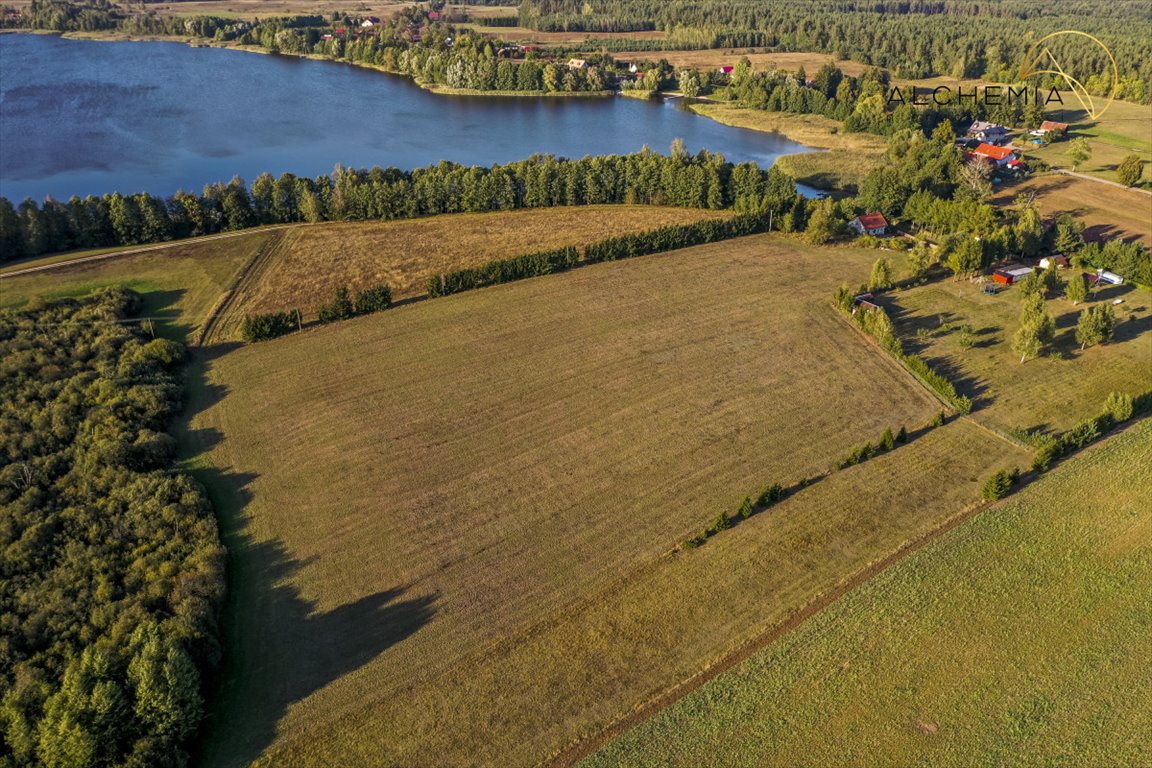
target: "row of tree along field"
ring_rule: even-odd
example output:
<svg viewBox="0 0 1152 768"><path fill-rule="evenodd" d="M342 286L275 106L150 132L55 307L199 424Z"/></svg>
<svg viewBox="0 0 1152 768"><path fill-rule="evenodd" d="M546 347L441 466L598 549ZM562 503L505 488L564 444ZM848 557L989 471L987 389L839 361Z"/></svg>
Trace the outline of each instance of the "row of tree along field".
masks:
<svg viewBox="0 0 1152 768"><path fill-rule="evenodd" d="M764 170L751 163L733 164L707 150L691 156L678 140L667 156L645 150L631 155L586 157L577 161L543 155L501 166L469 167L447 162L409 172L393 168L364 170L337 168L331 175L309 178L285 174L277 178L265 173L248 186L238 179L205 187L201 194L181 191L167 198L147 194L74 197L66 203L48 199L41 206L29 198L16 207L0 197L0 257L7 260L72 249L142 244L281 223L404 219L446 213L473 212L595 204L650 204L739 211L788 210L796 200L795 183L779 169Z"/></svg>
<svg viewBox="0 0 1152 768"><path fill-rule="evenodd" d="M202 713L202 674L218 663L217 614L224 588L224 557L210 503L197 483L172 469L176 442L164 429L180 406L183 347L175 342L149 338L133 320L141 298L130 291L110 288L81 301L67 299L0 314L0 542L0 763L14 767L169 766L187 764L186 742L198 728Z"/></svg>
<svg viewBox="0 0 1152 768"><path fill-rule="evenodd" d="M583 263L609 261L662 252L767 231L775 212L740 215L727 220L708 220L677 226L667 226L589 244L584 250ZM581 263L580 251L575 245L490 262L478 267L463 268L432 276L428 283L428 296L439 297L484 287L565 271ZM391 303L391 291L387 285L379 285L358 294L353 302L347 287L339 287L332 301L320 306L316 320L322 324L387 309ZM243 321L242 332L245 341L265 341L303 328L303 313L298 309L250 315Z"/></svg>

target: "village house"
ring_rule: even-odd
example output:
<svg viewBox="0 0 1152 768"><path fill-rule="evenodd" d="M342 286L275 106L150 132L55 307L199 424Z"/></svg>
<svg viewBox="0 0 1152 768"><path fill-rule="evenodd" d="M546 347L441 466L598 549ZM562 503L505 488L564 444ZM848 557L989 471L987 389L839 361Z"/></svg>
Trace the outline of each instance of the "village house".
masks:
<svg viewBox="0 0 1152 768"><path fill-rule="evenodd" d="M1041 124L1038 130L1039 130L1041 134L1054 133L1062 135L1067 132L1069 126L1067 123L1063 123L1045 120Z"/></svg>
<svg viewBox="0 0 1152 768"><path fill-rule="evenodd" d="M1013 162L1018 160L1016 153L1011 147L1003 147L997 146L987 143L981 143L976 149L972 151L972 156L983 158L993 163L998 168L1006 166Z"/></svg>
<svg viewBox="0 0 1152 768"><path fill-rule="evenodd" d="M587 64L586 60L573 58L568 61L567 64L568 68L572 70L582 70L586 68Z"/></svg>
<svg viewBox="0 0 1152 768"><path fill-rule="evenodd" d="M1066 268L1069 266L1067 258L1062 255L1055 255L1040 259L1039 265L1042 269L1061 268Z"/></svg>
<svg viewBox="0 0 1152 768"><path fill-rule="evenodd" d="M975 121L970 127L967 134L971 137L990 144L999 144L1007 139L1008 129L1002 125L983 121Z"/></svg>
<svg viewBox="0 0 1152 768"><path fill-rule="evenodd" d="M723 75L729 77L733 74L734 70L734 66L722 66L718 68L718 72Z"/></svg>
<svg viewBox="0 0 1152 768"><path fill-rule="evenodd" d="M849 226L861 235L881 236L886 234L888 223L882 213L877 212L858 216L849 222Z"/></svg>

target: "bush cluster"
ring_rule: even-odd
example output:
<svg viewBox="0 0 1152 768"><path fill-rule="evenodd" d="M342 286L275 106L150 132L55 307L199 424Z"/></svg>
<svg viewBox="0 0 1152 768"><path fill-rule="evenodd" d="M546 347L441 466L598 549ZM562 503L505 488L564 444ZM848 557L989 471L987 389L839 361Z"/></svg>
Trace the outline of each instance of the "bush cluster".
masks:
<svg viewBox="0 0 1152 768"><path fill-rule="evenodd" d="M278 312L250 315L245 317L242 328L242 336L246 342L254 342L267 340L288 334L299 327L299 310L294 310L287 312Z"/></svg>
<svg viewBox="0 0 1152 768"><path fill-rule="evenodd" d="M192 479L174 469L175 441L164 429L180 407L183 346L171 340L149 339L131 319L141 303L135 293L114 287L82 300L63 300L16 312L0 312L0 577L0 763L6 766L174 766L188 763L187 744L202 718L202 673L218 662L217 613L224 589L224 553L206 493Z"/></svg>
<svg viewBox="0 0 1152 768"><path fill-rule="evenodd" d="M383 310L391 306L391 290L387 285L382 284L368 288L357 294L354 299L346 285L336 289L332 300L321 305L318 310L318 320L321 325Z"/></svg>
<svg viewBox="0 0 1152 768"><path fill-rule="evenodd" d="M1032 462L1032 470L1046 471L1054 460L1073 453L1088 445L1116 426L1134 417L1152 412L1152 390L1135 397L1125 393L1111 392L1105 401L1103 412L1094 417L1086 419L1059 436L1028 434L1037 449Z"/></svg>
<svg viewBox="0 0 1152 768"><path fill-rule="evenodd" d="M1007 495L1014 484L1018 481L1020 474L1018 469L1011 470L999 470L986 480L982 488L981 496L984 501L996 501Z"/></svg>
<svg viewBox="0 0 1152 768"><path fill-rule="evenodd" d="M432 276L428 283L429 296L435 297L458 293L469 290L567 270L577 265L579 255L575 246L567 246L559 249L528 254L509 259L491 261L480 267L459 269L445 274Z"/></svg>
<svg viewBox="0 0 1152 768"><path fill-rule="evenodd" d="M743 520L747 519L760 510L767 509L780 501L788 494L783 486L777 483L766 487L759 495L754 505L750 496L744 497L734 516ZM722 511L712 521L709 526L703 529L696 535L686 540L683 544L688 548L695 548L705 543L707 539L723 530L729 529L733 524L733 517ZM808 484L804 481L801 485Z"/></svg>
<svg viewBox="0 0 1152 768"><path fill-rule="evenodd" d="M835 469L840 470L847 466L851 466L862 463L880 453L893 450L897 444L903 444L907 442L908 437L906 428L902 426L895 435L890 427L886 428L879 441L874 445L870 442L866 442L853 448L847 455L835 464Z"/></svg>

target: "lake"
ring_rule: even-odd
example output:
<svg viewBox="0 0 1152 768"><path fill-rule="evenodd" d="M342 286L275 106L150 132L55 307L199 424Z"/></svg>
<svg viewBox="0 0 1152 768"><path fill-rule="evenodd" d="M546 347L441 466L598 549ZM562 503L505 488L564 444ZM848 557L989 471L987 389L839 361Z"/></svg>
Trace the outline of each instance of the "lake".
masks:
<svg viewBox="0 0 1152 768"><path fill-rule="evenodd" d="M767 168L778 156L807 149L780 136L725 126L686 111L673 102L645 102L621 97L601 99L453 97L433 95L403 78L338 63L157 42L108 42L64 39L56 36L3 34L0 43L0 194L16 203L21 199L141 191L164 195L239 176L249 182L263 171L313 176L330 173L337 163L352 167L393 166L408 169L448 160L468 165L502 163L545 152L568 157L634 152L646 144L664 153L675 138L682 138L692 153L704 147L736 162L753 161Z"/></svg>

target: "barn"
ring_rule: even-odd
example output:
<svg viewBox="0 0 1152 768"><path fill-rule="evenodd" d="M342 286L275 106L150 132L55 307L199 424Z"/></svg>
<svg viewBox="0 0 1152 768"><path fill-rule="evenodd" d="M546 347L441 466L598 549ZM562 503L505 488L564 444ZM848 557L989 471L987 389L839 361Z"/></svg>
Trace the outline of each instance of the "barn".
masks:
<svg viewBox="0 0 1152 768"><path fill-rule="evenodd" d="M1014 264L995 269L992 276L994 282L1006 285L1011 285L1015 282L1025 277L1033 272L1033 268Z"/></svg>

